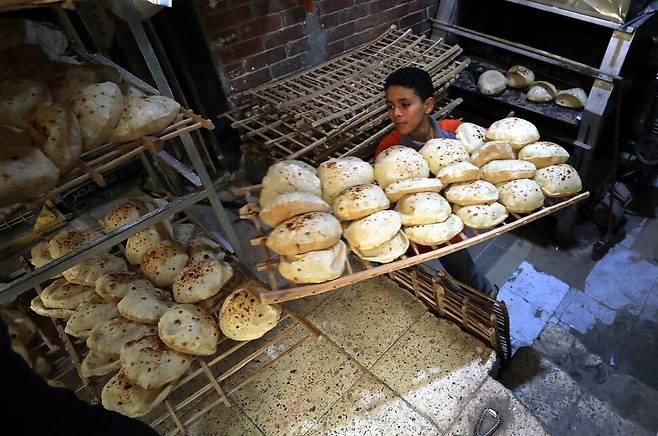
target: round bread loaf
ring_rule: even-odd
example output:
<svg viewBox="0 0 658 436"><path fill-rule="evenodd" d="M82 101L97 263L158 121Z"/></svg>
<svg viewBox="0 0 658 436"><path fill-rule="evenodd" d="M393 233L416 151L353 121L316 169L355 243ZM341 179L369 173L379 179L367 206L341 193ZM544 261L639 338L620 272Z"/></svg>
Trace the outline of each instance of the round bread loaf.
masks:
<svg viewBox="0 0 658 436"><path fill-rule="evenodd" d="M279 306L262 303L255 297L252 287L246 287L237 290L230 294L224 302L219 313L219 325L222 332L228 338L239 341L243 341L257 339L261 337L270 330L275 327L279 319L281 312Z"/></svg>
<svg viewBox="0 0 658 436"><path fill-rule="evenodd" d="M389 208L390 202L380 186L373 184L358 185L347 188L334 200L333 208L333 212L338 219L342 221L349 221L359 219L381 210L385 210Z"/></svg>
<svg viewBox="0 0 658 436"><path fill-rule="evenodd" d="M170 292L155 288L141 289L131 291L116 305L122 317L132 321L147 324L157 324L162 314L174 305Z"/></svg>
<svg viewBox="0 0 658 436"><path fill-rule="evenodd" d="M454 139L436 138L428 141L418 152L427 160L431 174L437 174L443 168L453 163L457 162L468 161L470 157L465 147L461 141Z"/></svg>
<svg viewBox="0 0 658 436"><path fill-rule="evenodd" d="M93 287L70 283L63 279L58 279L43 290L41 294L41 299L45 307L50 308L70 309L74 310L81 304L88 299L95 293Z"/></svg>
<svg viewBox="0 0 658 436"><path fill-rule="evenodd" d="M478 167L469 162L456 162L443 168L438 172L437 177L444 186L455 183L472 181L479 179L480 170Z"/></svg>
<svg viewBox="0 0 658 436"><path fill-rule="evenodd" d="M131 272L119 272L115 273L102 274L96 281L95 286L95 290L98 295L104 299L117 303L123 298L132 290L153 288L151 282Z"/></svg>
<svg viewBox="0 0 658 436"><path fill-rule="evenodd" d="M511 145L503 141L491 141L486 143L471 156L470 162L479 167L483 166L487 163L493 160L515 159L515 155Z"/></svg>
<svg viewBox="0 0 658 436"><path fill-rule="evenodd" d="M279 254L288 256L306 253L306 252L325 249L334 245L340 238L342 231L339 221L331 214L320 212L313 212L291 218L278 225L271 233L267 239L266 244L271 250Z"/></svg>
<svg viewBox="0 0 658 436"><path fill-rule="evenodd" d="M544 195L548 197L561 197L576 194L582 190L582 182L576 170L568 164L560 164L547 167L537 170L534 180L538 183Z"/></svg>
<svg viewBox="0 0 658 436"><path fill-rule="evenodd" d="M126 378L134 383L142 389L157 389L178 379L189 368L193 357L169 349L156 334L126 343L122 349L120 355L122 365Z"/></svg>
<svg viewBox="0 0 658 436"><path fill-rule="evenodd" d="M360 250L367 250L381 245L392 238L400 230L401 224L400 216L398 212L390 210L383 210L351 223L347 227L344 231L344 235L350 245Z"/></svg>
<svg viewBox="0 0 658 436"><path fill-rule="evenodd" d="M27 131L29 124L29 113L41 103L52 101L51 95L47 85L42 82L28 78L22 77L18 77L0 81L0 124L16 127Z"/></svg>
<svg viewBox="0 0 658 436"><path fill-rule="evenodd" d="M99 356L104 357L118 356L123 346L127 342L157 333L155 326L133 322L118 316L95 326L87 339L87 346Z"/></svg>
<svg viewBox="0 0 658 436"><path fill-rule="evenodd" d="M8 206L13 204L30 200L42 193L46 192L55 186L60 174L59 170L55 164L46 157L40 149L31 146L23 147L12 146L8 147L2 143L3 147L0 151L0 171L3 181L0 185L0 207Z"/></svg>
<svg viewBox="0 0 658 436"><path fill-rule="evenodd" d="M179 113L180 109L180 104L168 97L156 95L148 95L129 99L125 102L118 121L109 138L111 142L125 142L139 139L145 136L159 133L175 120Z"/></svg>
<svg viewBox="0 0 658 436"><path fill-rule="evenodd" d="M429 176L429 168L426 160L418 152L411 148L402 146L393 146L380 153L376 158L374 166L374 171L375 179L380 186L385 189L394 182L414 178L425 178Z"/></svg>
<svg viewBox="0 0 658 436"><path fill-rule="evenodd" d="M460 218L456 214L451 214L449 218L443 222L438 223L404 227L404 232L410 240L417 244L426 245L431 246L441 244L448 241L460 233L463 229L463 224Z"/></svg>
<svg viewBox="0 0 658 436"><path fill-rule="evenodd" d="M156 389L143 389L126 377L124 371L120 370L117 374L112 377L104 386L101 393L101 401L104 408L108 410L114 411L129 417L134 418L146 415L163 401L174 387L173 383L164 386Z"/></svg>
<svg viewBox="0 0 658 436"><path fill-rule="evenodd" d="M87 300L78 307L68 320L65 327L65 332L70 335L79 338L87 338L90 334L92 329L97 325L119 316L119 312L114 302L104 300L100 296L96 295Z"/></svg>
<svg viewBox="0 0 658 436"><path fill-rule="evenodd" d="M359 158L350 156L350 157L331 159L320 164L318 168L318 176L321 182L322 190L322 197L329 205L333 205L335 198L346 189L352 186L370 184L374 183L374 169L369 163L364 161Z"/></svg>
<svg viewBox="0 0 658 436"><path fill-rule="evenodd" d="M526 95L527 99L533 102L542 103L549 102L553 100L557 94L557 90L554 85L548 82L538 81L532 84Z"/></svg>
<svg viewBox="0 0 658 436"><path fill-rule="evenodd" d="M534 82L535 76L531 70L523 66L517 65L511 67L507 72L506 76L507 78L507 86L518 89L526 88L527 87Z"/></svg>
<svg viewBox="0 0 658 436"><path fill-rule="evenodd" d="M516 150L521 148L530 143L538 141L540 136L536 127L529 121L514 117L508 117L494 122L489 128L486 135L488 140L493 141L504 141L510 144Z"/></svg>
<svg viewBox="0 0 658 436"><path fill-rule="evenodd" d="M475 205L459 207L456 207L456 213L461 219L465 226L475 229L488 229L501 223L508 217L508 213L505 207L497 202L489 204Z"/></svg>
<svg viewBox="0 0 658 436"><path fill-rule="evenodd" d="M495 186L489 182L482 180L476 180L476 181L453 184L444 190L444 195L449 202L462 206L491 203L498 200L498 192Z"/></svg>
<svg viewBox="0 0 658 436"><path fill-rule="evenodd" d="M205 259L195 261L189 264L183 269L174 282L172 287L174 300L179 303L196 303L200 301L205 300L219 293L222 288L233 276L233 268L226 262L215 259Z"/></svg>
<svg viewBox="0 0 658 436"><path fill-rule="evenodd" d="M171 236L166 227L166 223L162 222L157 225L136 233L130 236L127 241L125 254L128 262L134 265L139 265L142 261L145 255L150 249L163 242L170 240Z"/></svg>
<svg viewBox="0 0 658 436"><path fill-rule="evenodd" d="M39 315L44 316L61 319L68 319L72 315L74 311L70 309L46 308L43 303L40 297L38 295L32 299L30 303L30 309Z"/></svg>
<svg viewBox="0 0 658 436"><path fill-rule="evenodd" d="M508 160L495 160L488 163L481 168L480 177L484 180L497 184L516 179L527 178L532 178L536 171L536 167L531 162L521 160L512 159Z"/></svg>
<svg viewBox="0 0 658 436"><path fill-rule="evenodd" d="M351 247L352 251L363 260L382 263L389 263L406 253L409 246L409 240L401 229L393 238L381 245L367 250L359 250L355 247Z"/></svg>
<svg viewBox="0 0 658 436"><path fill-rule="evenodd" d="M187 251L190 258L190 262L194 262L200 260L214 259L219 260L224 260L225 254L220 245L215 242L215 241L205 237L198 237L190 240L187 245Z"/></svg>
<svg viewBox="0 0 658 436"><path fill-rule="evenodd" d="M440 192L444 186L438 179L432 178L411 178L390 184L385 190L385 194L391 202L396 202L405 195L420 192Z"/></svg>
<svg viewBox="0 0 658 436"><path fill-rule="evenodd" d="M496 70L488 70L481 74L478 79L478 89L481 93L485 95L494 96L502 93L506 89L507 85L507 80L505 76L500 72Z"/></svg>
<svg viewBox="0 0 658 436"><path fill-rule="evenodd" d="M145 202L135 199L125 201L112 208L105 216L101 224L102 229L105 233L109 233L120 227L136 220L143 215L149 212L152 208L148 206Z"/></svg>
<svg viewBox="0 0 658 436"><path fill-rule="evenodd" d="M62 173L67 173L77 165L82 149L79 124L75 115L64 105L57 103L40 103L29 115L29 131L35 142L47 157L59 168Z"/></svg>
<svg viewBox="0 0 658 436"><path fill-rule="evenodd" d="M541 207L544 201L544 196L539 185L534 180L524 179L518 179L506 183L498 187L499 193L499 200L507 209L510 213L524 213L531 212Z"/></svg>
<svg viewBox="0 0 658 436"><path fill-rule="evenodd" d="M211 355L215 353L219 339L216 324L209 314L199 307L192 304L178 304L167 310L161 317L158 323L158 334L160 338L169 348L182 353L194 355Z"/></svg>
<svg viewBox="0 0 658 436"><path fill-rule="evenodd" d="M35 267L40 268L48 263L53 260L50 255L49 246L49 241L42 241L31 248L31 254L30 261Z"/></svg>
<svg viewBox="0 0 658 436"><path fill-rule="evenodd" d="M451 209L449 204L439 193L431 192L426 192L422 193L416 193L407 195L397 202L395 209L400 215L401 224L407 226L411 225L430 224L444 221L451 215Z"/></svg>
<svg viewBox="0 0 658 436"><path fill-rule="evenodd" d="M104 82L91 84L81 88L69 99L68 103L80 122L83 150L89 151L107 142L120 120L124 106L124 98L118 85L112 82ZM138 116L143 116L143 114L134 114Z"/></svg>
<svg viewBox="0 0 658 436"><path fill-rule="evenodd" d="M278 267L280 274L293 283L320 283L335 279L341 276L345 268L346 254L346 247L344 242L339 240L335 245L325 250L313 251L299 255L287 256L281 256Z"/></svg>
<svg viewBox="0 0 658 436"><path fill-rule="evenodd" d="M95 288L96 282L103 274L127 271L127 265L124 260L116 256L109 254L103 254L105 255L95 256L86 260L63 272L62 275L67 281Z"/></svg>
<svg viewBox="0 0 658 436"><path fill-rule="evenodd" d="M583 108L586 105L588 97L586 93L583 89L579 88L573 88L571 89L563 90L558 92L554 99L556 104L560 106L577 109Z"/></svg>
<svg viewBox="0 0 658 436"><path fill-rule="evenodd" d="M141 270L146 277L157 287L165 288L171 286L178 275L186 265L189 258L185 249L178 244L167 241L159 244L150 249L144 256L141 265Z"/></svg>
<svg viewBox="0 0 658 436"><path fill-rule="evenodd" d="M309 192L287 192L274 197L267 207L261 210L259 216L264 223L273 228L289 218L311 212L329 212L329 206L321 197Z"/></svg>
<svg viewBox="0 0 658 436"><path fill-rule="evenodd" d="M486 141L486 129L473 123L463 123L456 129L456 137L465 147L468 153L472 154L480 148Z"/></svg>
<svg viewBox="0 0 658 436"><path fill-rule="evenodd" d="M531 162L538 168L543 168L548 166L566 163L570 156L568 152L562 147L554 143L546 141L541 141L529 144L520 150L518 156L519 159Z"/></svg>
<svg viewBox="0 0 658 436"><path fill-rule="evenodd" d="M59 233L52 238L49 243L49 251L52 259L56 259L65 255L72 251L76 250L88 243L102 236L99 232L87 230L66 230Z"/></svg>
<svg viewBox="0 0 658 436"><path fill-rule="evenodd" d="M259 199L260 208L266 209L274 198L281 194L291 192L309 192L319 197L322 195L320 179L318 178L314 169L304 162L292 160L285 160L276 163L269 167L261 183L262 186Z"/></svg>

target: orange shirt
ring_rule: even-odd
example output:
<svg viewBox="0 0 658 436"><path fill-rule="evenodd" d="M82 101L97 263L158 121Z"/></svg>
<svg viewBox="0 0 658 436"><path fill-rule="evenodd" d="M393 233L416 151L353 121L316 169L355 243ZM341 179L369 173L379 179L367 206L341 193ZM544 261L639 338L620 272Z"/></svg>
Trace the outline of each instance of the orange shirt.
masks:
<svg viewBox="0 0 658 436"><path fill-rule="evenodd" d="M394 130L380 140L375 152L375 157L380 153L388 148L396 145L400 145L400 141L401 135L399 131ZM438 121L440 128L444 130L449 132L454 133L457 129L462 123L460 120L454 120L444 119Z"/></svg>

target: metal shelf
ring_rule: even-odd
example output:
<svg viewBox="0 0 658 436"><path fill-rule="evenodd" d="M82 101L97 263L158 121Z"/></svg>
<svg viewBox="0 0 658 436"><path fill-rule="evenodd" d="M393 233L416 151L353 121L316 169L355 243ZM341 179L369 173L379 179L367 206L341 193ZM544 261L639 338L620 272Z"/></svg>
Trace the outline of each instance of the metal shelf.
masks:
<svg viewBox="0 0 658 436"><path fill-rule="evenodd" d="M505 0L505 1L516 4L563 16L593 24L613 29L618 29L623 24L608 20L607 20L583 13L567 9L530 0Z"/></svg>

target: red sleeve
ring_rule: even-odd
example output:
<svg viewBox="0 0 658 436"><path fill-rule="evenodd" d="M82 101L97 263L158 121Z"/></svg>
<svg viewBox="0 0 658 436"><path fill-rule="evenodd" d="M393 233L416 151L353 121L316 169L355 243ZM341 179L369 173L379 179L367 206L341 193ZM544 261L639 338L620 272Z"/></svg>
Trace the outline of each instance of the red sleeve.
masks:
<svg viewBox="0 0 658 436"><path fill-rule="evenodd" d="M375 157L380 153L389 148L400 144L400 140L401 136L397 130L394 130L391 132L383 138L382 138L377 147L375 153Z"/></svg>
<svg viewBox="0 0 658 436"><path fill-rule="evenodd" d="M462 123L463 122L459 120L449 119L443 119L439 121L439 126L444 130L453 133L455 133L457 129Z"/></svg>

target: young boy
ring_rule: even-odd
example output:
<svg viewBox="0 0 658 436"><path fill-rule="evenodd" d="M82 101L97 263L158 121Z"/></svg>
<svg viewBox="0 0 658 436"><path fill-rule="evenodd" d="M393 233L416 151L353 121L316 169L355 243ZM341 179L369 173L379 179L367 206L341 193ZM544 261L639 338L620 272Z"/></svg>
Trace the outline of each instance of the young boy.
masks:
<svg viewBox="0 0 658 436"><path fill-rule="evenodd" d="M405 67L392 72L385 80L384 87L389 117L395 126L395 130L383 138L376 149L375 156L391 146L402 145L418 150L429 140L435 138L455 138L454 132L461 123L457 120L441 120L437 122L430 114L434 107L433 88L429 74L421 69L413 67ZM440 261L449 275L487 294L495 297L496 291L476 266L466 249L441 257Z"/></svg>

